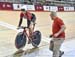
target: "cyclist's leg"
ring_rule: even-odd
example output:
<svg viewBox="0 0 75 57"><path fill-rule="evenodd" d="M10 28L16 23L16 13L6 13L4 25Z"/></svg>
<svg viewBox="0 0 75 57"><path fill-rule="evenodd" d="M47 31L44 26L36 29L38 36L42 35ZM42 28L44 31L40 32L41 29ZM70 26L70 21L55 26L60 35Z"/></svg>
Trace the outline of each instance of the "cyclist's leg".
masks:
<svg viewBox="0 0 75 57"><path fill-rule="evenodd" d="M35 26L36 17L34 16L33 16L30 23L30 26L29 26L31 34L33 34Z"/></svg>
<svg viewBox="0 0 75 57"><path fill-rule="evenodd" d="M34 26L32 20L29 27L29 32L31 37L34 31Z"/></svg>
<svg viewBox="0 0 75 57"><path fill-rule="evenodd" d="M30 22L32 21L28 20L27 19L27 23L28 33L28 44L29 44L31 40L30 37L30 33L29 30L30 32L29 26L30 28Z"/></svg>
<svg viewBox="0 0 75 57"><path fill-rule="evenodd" d="M30 36L29 37L29 41L33 40L32 39L32 36L34 31L35 23L35 19L36 21L35 17L32 17L31 21L29 21L28 20L27 25L29 29L29 32Z"/></svg>
<svg viewBox="0 0 75 57"><path fill-rule="evenodd" d="M31 21L29 20L27 20L27 28L29 28Z"/></svg>
<svg viewBox="0 0 75 57"><path fill-rule="evenodd" d="M35 22L34 23L33 18L30 22L30 20L27 20L27 26L29 29L30 34L32 34L33 30L34 32Z"/></svg>
<svg viewBox="0 0 75 57"><path fill-rule="evenodd" d="M33 31L35 27L36 18L37 17L33 16L31 22L32 27L33 25Z"/></svg>
<svg viewBox="0 0 75 57"><path fill-rule="evenodd" d="M33 27L30 20L27 20L27 25L29 33L28 40L28 45L30 43L32 39L31 40L32 31L32 27Z"/></svg>

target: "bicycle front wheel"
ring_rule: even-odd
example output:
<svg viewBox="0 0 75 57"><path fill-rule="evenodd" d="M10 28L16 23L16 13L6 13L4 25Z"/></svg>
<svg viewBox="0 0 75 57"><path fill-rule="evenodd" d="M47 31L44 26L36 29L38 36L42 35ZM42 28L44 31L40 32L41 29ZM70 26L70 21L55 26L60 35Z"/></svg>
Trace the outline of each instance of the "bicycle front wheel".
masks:
<svg viewBox="0 0 75 57"><path fill-rule="evenodd" d="M17 49L23 48L25 46L26 42L26 35L25 35L21 32L19 32L16 37L15 41L15 45Z"/></svg>

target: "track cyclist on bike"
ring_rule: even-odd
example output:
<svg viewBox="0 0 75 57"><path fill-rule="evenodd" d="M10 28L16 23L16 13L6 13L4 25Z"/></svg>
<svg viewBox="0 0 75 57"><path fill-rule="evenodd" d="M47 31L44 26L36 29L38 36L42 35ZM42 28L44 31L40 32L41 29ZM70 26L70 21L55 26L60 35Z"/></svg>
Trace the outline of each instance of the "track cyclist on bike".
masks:
<svg viewBox="0 0 75 57"><path fill-rule="evenodd" d="M27 19L27 27L29 32L28 39L28 43L29 45L32 39L30 38L33 38L29 35L32 35L34 30L36 18L35 14L31 13L28 11L24 9L21 9L20 18L19 25L18 23L18 28L21 26L23 19Z"/></svg>

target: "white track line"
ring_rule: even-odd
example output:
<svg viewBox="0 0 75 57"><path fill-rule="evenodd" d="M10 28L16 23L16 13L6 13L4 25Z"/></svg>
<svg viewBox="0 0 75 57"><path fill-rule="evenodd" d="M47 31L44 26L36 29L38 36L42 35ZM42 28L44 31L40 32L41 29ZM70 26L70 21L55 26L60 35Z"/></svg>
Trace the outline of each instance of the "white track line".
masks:
<svg viewBox="0 0 75 57"><path fill-rule="evenodd" d="M0 21L0 25L5 27L9 29L15 30L15 31L19 32L20 30L15 29L18 27L15 26L2 21ZM42 35L42 40L48 43L49 43L51 39L48 38L50 37L46 37ZM35 28L35 30L36 30L36 29Z"/></svg>
<svg viewBox="0 0 75 57"><path fill-rule="evenodd" d="M11 25L7 23L0 21L0 25L13 30L17 30L15 26L13 25Z"/></svg>

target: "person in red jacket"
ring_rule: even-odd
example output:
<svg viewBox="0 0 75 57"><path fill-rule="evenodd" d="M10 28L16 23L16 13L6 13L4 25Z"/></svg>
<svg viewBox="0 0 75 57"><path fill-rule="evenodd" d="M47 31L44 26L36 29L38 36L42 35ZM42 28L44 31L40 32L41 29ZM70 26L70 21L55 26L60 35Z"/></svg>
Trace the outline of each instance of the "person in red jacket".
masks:
<svg viewBox="0 0 75 57"><path fill-rule="evenodd" d="M36 17L35 14L31 13L24 9L21 9L20 18L19 25L18 23L18 28L21 26L23 19L27 19L27 28L29 28L30 34L32 34L35 26ZM32 37L29 36L28 40L29 39L28 43L30 43L31 39L30 38Z"/></svg>
<svg viewBox="0 0 75 57"><path fill-rule="evenodd" d="M60 48L62 44L65 39L65 28L66 28L64 23L63 20L62 20L58 17L57 16L56 12L51 12L50 16L52 21L53 19L52 30L52 35L49 36L53 38L52 39L50 43L50 50L54 51L53 52L53 57L60 57L65 53L61 51L60 52Z"/></svg>

